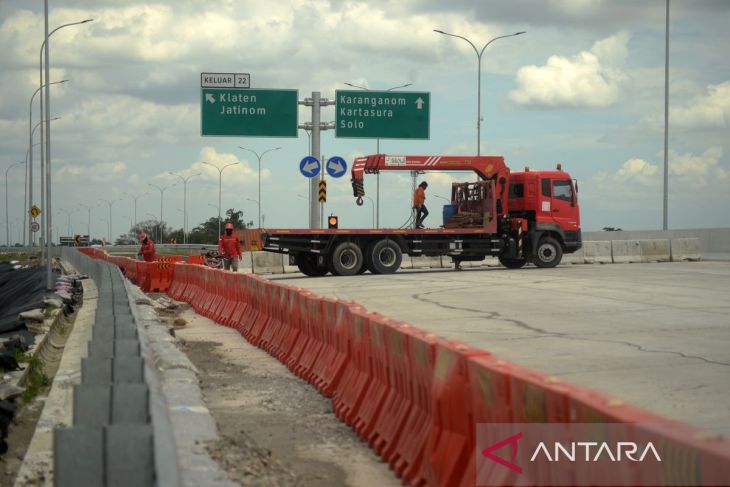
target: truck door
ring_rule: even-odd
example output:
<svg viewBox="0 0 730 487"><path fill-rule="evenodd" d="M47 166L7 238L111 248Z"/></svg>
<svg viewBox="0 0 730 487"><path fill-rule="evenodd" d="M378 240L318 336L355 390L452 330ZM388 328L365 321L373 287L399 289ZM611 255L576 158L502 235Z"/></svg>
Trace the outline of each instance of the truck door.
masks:
<svg viewBox="0 0 730 487"><path fill-rule="evenodd" d="M552 218L564 231L571 231L576 230L579 226L577 197L573 188L572 181L568 178L563 179L552 179L552 185L551 212Z"/></svg>

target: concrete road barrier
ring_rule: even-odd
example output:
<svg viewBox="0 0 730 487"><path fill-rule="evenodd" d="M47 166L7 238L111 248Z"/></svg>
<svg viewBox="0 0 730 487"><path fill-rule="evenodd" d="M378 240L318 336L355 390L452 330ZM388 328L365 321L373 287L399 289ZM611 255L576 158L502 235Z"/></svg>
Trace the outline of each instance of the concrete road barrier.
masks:
<svg viewBox="0 0 730 487"><path fill-rule="evenodd" d="M611 242L609 241L587 241L583 243L584 259L585 263L591 264L594 263L612 263Z"/></svg>
<svg viewBox="0 0 730 487"><path fill-rule="evenodd" d="M636 240L616 240L611 241L612 247L613 263L635 263L642 262L640 241Z"/></svg>
<svg viewBox="0 0 730 487"><path fill-rule="evenodd" d="M585 264L585 251L583 246L575 252L568 254L564 254L561 263L566 264Z"/></svg>
<svg viewBox="0 0 730 487"><path fill-rule="evenodd" d="M654 239L650 240L639 240L640 245L642 262L669 262L671 257L670 254L670 241L667 239Z"/></svg>
<svg viewBox="0 0 730 487"><path fill-rule="evenodd" d="M251 252L253 263L253 269L255 274L277 274L284 273L284 255L281 254L263 251Z"/></svg>
<svg viewBox="0 0 730 487"><path fill-rule="evenodd" d="M444 267L442 261L442 256L415 256L411 258L411 268L415 269L432 268L440 268Z"/></svg>
<svg viewBox="0 0 730 487"><path fill-rule="evenodd" d="M701 255L699 249L699 238L677 238L670 240L670 245L671 261L676 262L685 260L692 261L697 261L701 260Z"/></svg>

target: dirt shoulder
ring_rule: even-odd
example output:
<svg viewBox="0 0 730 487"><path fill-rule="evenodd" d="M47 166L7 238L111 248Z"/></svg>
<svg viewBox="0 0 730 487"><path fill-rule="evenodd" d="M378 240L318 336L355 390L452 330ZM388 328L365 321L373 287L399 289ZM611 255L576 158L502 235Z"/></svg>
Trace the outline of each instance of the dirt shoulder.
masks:
<svg viewBox="0 0 730 487"><path fill-rule="evenodd" d="M396 486L401 484L384 463L343 423L334 416L330 400L321 395L307 383L294 375L280 362L263 351L251 345L236 331L219 325L197 314L185 304L175 315L188 323L175 331L182 349L199 370L200 386L209 409L217 424L220 439L208 447L211 454L224 468L232 480L247 486Z"/></svg>

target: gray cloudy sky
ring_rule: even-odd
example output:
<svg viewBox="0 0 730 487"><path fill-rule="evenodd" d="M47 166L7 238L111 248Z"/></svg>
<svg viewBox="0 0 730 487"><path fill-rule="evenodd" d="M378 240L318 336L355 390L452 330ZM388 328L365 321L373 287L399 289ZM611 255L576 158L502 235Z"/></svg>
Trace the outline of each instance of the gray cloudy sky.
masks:
<svg viewBox="0 0 730 487"><path fill-rule="evenodd" d="M94 22L61 30L51 38L51 80L70 79L68 83L50 88L53 130L54 206L71 211L71 232L86 233L86 214L78 204L97 205L100 199L123 199L113 205L114 236L127 230L133 215L132 201L123 192L150 193L138 200L137 220L159 218L161 195L147 184L167 185L177 181L167 172L202 173L187 185L190 227L216 213L218 172L200 162L241 162L224 173L223 208L243 209L247 220L256 220L257 159L238 145L260 151L279 146L283 149L265 155L262 171L262 204L266 227L306 227L307 182L298 172L299 160L308 153L308 139L303 130L297 138L221 138L200 136L200 72L247 72L255 88L297 88L300 100L315 90L330 98L348 82L379 90L411 82L410 90L431 92L431 139L423 141L381 140L381 152L396 154L476 154L476 57L467 43L432 32L439 29L468 37L480 46L495 36L526 30L528 34L496 41L485 52L482 70L482 153L503 155L511 168L553 168L558 161L579 181L583 226L586 231L611 226L633 229L661 228L665 0L494 0L309 1L189 0L168 1L50 0L50 28L91 17ZM730 147L730 67L726 52L730 42L730 0L673 0L671 21L670 124L670 228L730 226ZM42 0L0 0L0 171L25 157L28 145L28 101L38 85L38 56L43 37ZM411 183L405 174L388 173L381 176L381 226L400 226L408 217ZM366 227L371 225L371 207L355 205L347 177L330 181L326 212L340 215L342 227ZM335 138L330 130L322 135L322 152L328 157L338 154L351 163L355 156L375 152L376 140ZM427 223L439 225L441 201L435 195L448 196L451 181L472 177L453 174L427 174L432 214ZM23 171L17 167L9 173L10 222L15 241L22 214ZM176 227L182 227L182 186L165 191L164 219ZM107 236L108 206L93 208L92 235ZM65 212L53 215L61 234L68 230ZM323 121L334 121L334 106L323 109ZM374 178L366 179L366 194L375 197ZM310 113L301 107L298 122L310 121ZM33 107L33 124L38 121L37 99Z"/></svg>

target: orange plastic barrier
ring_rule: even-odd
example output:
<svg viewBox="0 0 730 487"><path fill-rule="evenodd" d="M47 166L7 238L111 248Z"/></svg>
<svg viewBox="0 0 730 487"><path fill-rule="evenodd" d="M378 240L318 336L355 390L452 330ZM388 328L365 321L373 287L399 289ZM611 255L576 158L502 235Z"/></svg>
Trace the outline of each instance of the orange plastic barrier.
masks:
<svg viewBox="0 0 730 487"><path fill-rule="evenodd" d="M204 263L204 257L201 255L191 255L186 258L186 262L189 264L203 265Z"/></svg>
<svg viewBox="0 0 730 487"><path fill-rule="evenodd" d="M344 332L348 343L349 359L341 380L332 396L335 414L346 423L351 424L363 402L365 394L372 378L370 368L367 342L370 340L370 314L362 308L353 308L351 315L351 320L344 325Z"/></svg>
<svg viewBox="0 0 730 487"><path fill-rule="evenodd" d="M101 249L78 249L89 257L111 261L145 290L166 289L173 298L189 302L197 312L238 330L245 338L269 352L332 399L334 412L374 448L404 482L413 485L472 487L476 479L476 423L583 423L588 438L606 437L608 424L625 428L625 436L643 444L650 441L660 445L668 458L658 470L610 466L611 472L594 467L540 472L556 484L568 479L586 485L596 484L610 474L630 485L657 478L665 485L730 485L730 440L705 434L687 425L669 421L598 392L564 383L560 380L496 358L486 352L428 334L412 326L368 311L356 304L317 296L310 292L247 274L240 274L180 263L176 260L148 263L110 256ZM501 484L515 473L491 461L481 466L492 483Z"/></svg>

